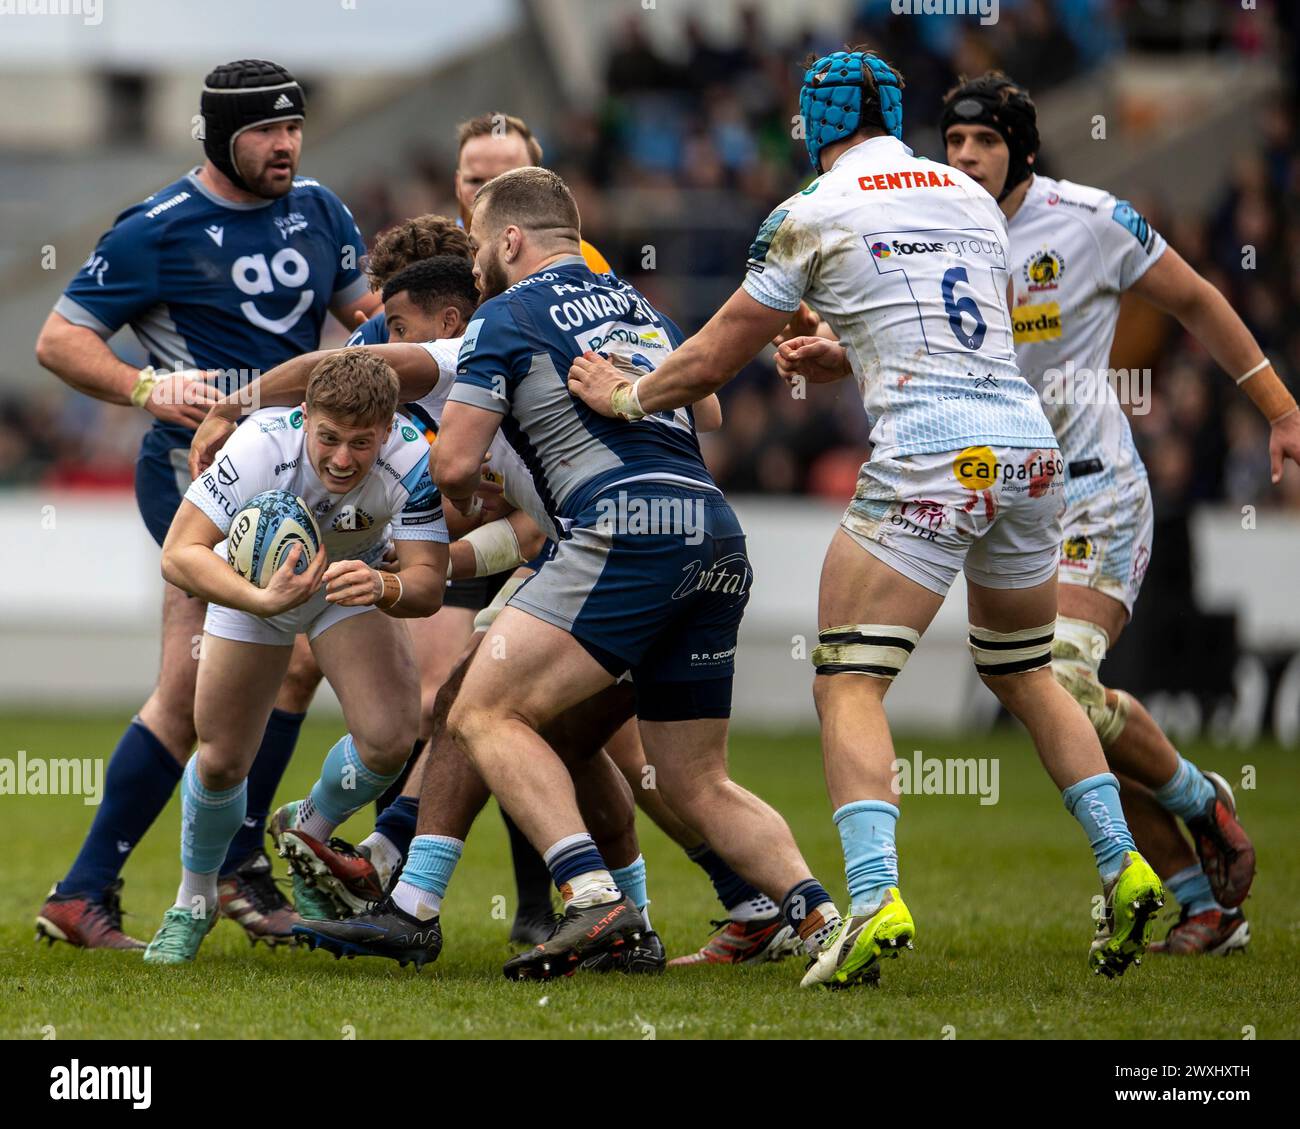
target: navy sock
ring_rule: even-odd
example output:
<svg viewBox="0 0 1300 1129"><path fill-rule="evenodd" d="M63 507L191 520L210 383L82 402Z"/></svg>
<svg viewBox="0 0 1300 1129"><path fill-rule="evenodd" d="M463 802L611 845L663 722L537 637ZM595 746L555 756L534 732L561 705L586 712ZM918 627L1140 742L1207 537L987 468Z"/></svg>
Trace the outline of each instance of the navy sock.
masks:
<svg viewBox="0 0 1300 1129"><path fill-rule="evenodd" d="M306 715L302 713L292 713L276 708L271 713L258 752L248 775L247 808L241 827L230 846L220 872L223 877L232 872L254 851L262 847L266 821L276 792L296 746L302 724Z"/></svg>
<svg viewBox="0 0 1300 1129"><path fill-rule="evenodd" d="M400 796L384 808L375 821L374 831L384 836L399 850L404 858L408 855L411 842L416 832L419 803L415 797Z"/></svg>
<svg viewBox="0 0 1300 1129"><path fill-rule="evenodd" d="M99 895L117 878L130 853L168 803L182 775L182 767L148 728L138 720L133 720L122 736L108 764L102 801L79 853L67 875L58 885L58 893Z"/></svg>
<svg viewBox="0 0 1300 1129"><path fill-rule="evenodd" d="M760 892L733 871L724 860L706 844L686 852L688 858L704 869L715 889L717 896L723 907L729 911L743 902L760 897Z"/></svg>
<svg viewBox="0 0 1300 1129"><path fill-rule="evenodd" d="M383 813L385 809L399 798L406 784L408 778L426 742L418 737L413 745L411 754L398 777L382 796L375 801L375 808L377 816Z"/></svg>

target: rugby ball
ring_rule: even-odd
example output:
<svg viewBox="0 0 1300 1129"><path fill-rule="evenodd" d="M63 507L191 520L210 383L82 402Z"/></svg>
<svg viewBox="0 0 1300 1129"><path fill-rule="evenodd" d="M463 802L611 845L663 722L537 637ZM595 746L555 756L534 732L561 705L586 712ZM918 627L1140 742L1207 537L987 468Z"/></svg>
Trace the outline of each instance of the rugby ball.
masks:
<svg viewBox="0 0 1300 1129"><path fill-rule="evenodd" d="M235 515L227 535L227 559L237 573L260 588L265 588L296 544L302 550L294 569L296 575L308 568L320 548L321 535L314 517L301 499L288 491L268 490L255 496Z"/></svg>

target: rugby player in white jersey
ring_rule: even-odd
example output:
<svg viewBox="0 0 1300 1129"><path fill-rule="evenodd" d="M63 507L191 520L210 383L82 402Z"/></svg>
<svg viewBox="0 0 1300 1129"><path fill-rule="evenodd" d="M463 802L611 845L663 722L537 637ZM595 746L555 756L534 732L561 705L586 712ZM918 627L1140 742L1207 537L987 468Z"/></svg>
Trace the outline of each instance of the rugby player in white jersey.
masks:
<svg viewBox="0 0 1300 1129"><path fill-rule="evenodd" d="M372 833L354 848L340 839L319 840L291 827L292 807L274 813L270 829L280 853L289 859L296 880L328 905L322 912L302 914L309 925L300 932L310 945L355 955L383 956L420 965L437 958L443 944L437 918L462 844L488 796L480 778L444 730L468 663L495 615L528 572L524 571L475 622L469 643L432 703L430 739L421 758L423 773L412 772L403 796L419 798L417 817L403 840L385 808ZM388 276L383 291L389 343L363 347L398 372L405 409L436 431L452 383L467 313L473 309L474 280L469 261L454 253L420 259ZM562 751L594 837L616 880L643 913L648 902L645 862L638 844L632 792L602 748L633 711L631 687L622 684L596 696L558 718L547 734ZM511 511L487 523L450 513L452 578L472 578L510 570L537 555L544 539L538 525L550 522L528 469L502 435L491 444L490 472ZM243 401L287 405L301 400L308 374L329 352L300 356L266 373ZM200 475L232 432L242 404L232 397L201 426L192 451L193 472ZM616 962L595 961L590 970L661 971L666 959L659 937L651 929ZM715 397L696 408L703 426L716 429L721 417ZM348 920L329 926L324 920L344 916Z"/></svg>
<svg viewBox="0 0 1300 1129"><path fill-rule="evenodd" d="M307 635L315 658L340 700L349 732L329 751L311 795L294 805L294 827L318 841L385 790L403 769L418 729L419 682L408 633L395 619L431 615L440 607L447 569L447 532L439 493L430 476L428 443L396 410L399 380L389 366L365 351L347 350L315 366L301 408L256 411L225 446L220 461L191 483L163 545L163 573L169 582L209 602L199 660L195 707L198 753L188 763L182 785L182 879L178 894L144 956L146 963L177 964L192 960L218 917L217 870L245 815L247 775L298 634ZM225 540L241 507L268 489L298 495L323 532L317 556L302 572L294 571L302 552L295 547L264 589L239 575L225 560ZM398 572L377 570L391 538L396 548Z"/></svg>
<svg viewBox="0 0 1300 1129"><path fill-rule="evenodd" d="M1124 805L1136 837L1183 909L1180 921L1153 953L1227 953L1247 945L1250 929L1240 909L1256 870L1254 849L1236 817L1233 793L1223 777L1200 771L1180 755L1141 704L1125 692L1103 686L1097 670L1129 619L1151 554L1152 502L1145 472L1118 397L1106 376L1121 294L1130 290L1173 316L1241 386L1271 425L1270 456L1274 482L1279 479L1284 459L1300 457L1300 412L1248 329L1213 285L1196 273L1130 205L1105 191L1033 173L1038 144L1035 108L1026 91L996 71L957 86L945 98L941 122L949 161L992 193L1008 220L1017 360L1022 374L1039 392L1066 461L1067 479L1057 628L1052 667L1059 681L1083 706L1124 786ZM1178 831L1173 817L1182 818L1195 842L1195 856Z"/></svg>
<svg viewBox="0 0 1300 1129"><path fill-rule="evenodd" d="M984 681L1029 731L1045 766L1092 845L1105 896L1106 915L1090 948L1089 963L1100 974L1118 976L1145 950L1162 896L1161 882L1133 845L1098 739L1082 710L1051 675L1064 466L1038 397L1016 369L1008 300L1006 224L989 194L956 169L915 158L901 142L901 79L881 58L858 50L819 58L805 74L800 104L809 156L821 177L770 214L751 249L746 282L697 335L633 384L593 353L573 363L570 387L600 413L631 419L672 409L722 385L783 329L804 298L828 320L841 343L808 337L783 344L785 372L817 381L856 377L872 426L874 448L822 568L814 692L821 720L828 785L844 850L851 901L850 913L810 966L803 984L843 985L877 975L879 958L910 944L916 929L899 892L895 827L899 812L890 766L894 756L882 699L939 607L959 568L966 574L972 656Z"/></svg>

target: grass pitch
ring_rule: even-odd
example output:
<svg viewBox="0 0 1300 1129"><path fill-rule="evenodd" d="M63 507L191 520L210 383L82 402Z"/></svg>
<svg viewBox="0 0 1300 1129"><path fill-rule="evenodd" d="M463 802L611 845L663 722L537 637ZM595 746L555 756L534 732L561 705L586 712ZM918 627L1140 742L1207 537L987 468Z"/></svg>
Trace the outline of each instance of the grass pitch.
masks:
<svg viewBox="0 0 1300 1129"><path fill-rule="evenodd" d="M58 1038L822 1038L1242 1038L1248 1027L1261 1039L1300 1037L1300 840L1295 833L1300 759L1270 745L1242 752L1191 746L1186 754L1238 783L1244 765L1255 765L1257 789L1237 792L1243 818L1257 845L1261 871L1247 909L1255 939L1243 957L1186 961L1152 957L1113 984L1087 972L1090 898L1099 890L1086 842L1019 730L1005 730L963 741L899 737L900 756L999 757L999 803L982 807L975 796L904 795L899 832L904 894L918 924L917 950L884 965L881 989L814 994L798 989L802 961L755 967L678 969L658 978L586 975L543 984L506 982L501 973L514 890L504 829L494 809L481 816L450 889L443 919L446 944L440 960L419 973L379 960L336 961L323 952L251 950L237 924L220 922L192 968L147 968L136 955L33 945L33 918L51 883L65 871L94 812L77 797L0 796L9 853L0 880L0 1038L41 1039L51 1026ZM733 775L781 808L814 870L842 904L843 863L823 786L817 737L748 734L732 739ZM702 872L643 818L652 917L672 956L698 947L720 909ZM148 940L173 897L178 879L179 802L174 800L125 869L127 930ZM5 757L108 757L127 718L0 717ZM307 723L281 799L304 795L337 731L333 723ZM339 832L356 842L371 829L365 814ZM1171 900L1159 932L1177 915Z"/></svg>

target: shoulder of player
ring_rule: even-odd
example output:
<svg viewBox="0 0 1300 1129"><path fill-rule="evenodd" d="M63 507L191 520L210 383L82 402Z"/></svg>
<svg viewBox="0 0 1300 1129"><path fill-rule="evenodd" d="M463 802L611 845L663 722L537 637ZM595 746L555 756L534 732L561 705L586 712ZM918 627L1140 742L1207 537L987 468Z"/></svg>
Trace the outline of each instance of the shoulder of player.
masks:
<svg viewBox="0 0 1300 1129"><path fill-rule="evenodd" d="M303 413L301 407L288 408L282 407L272 407L257 410L249 414L236 432L239 436L247 435L269 443L289 443L301 438L303 431Z"/></svg>
<svg viewBox="0 0 1300 1129"><path fill-rule="evenodd" d="M164 231L179 218L187 217L202 206L202 195L185 176L175 181L122 211L114 220L114 229L126 229L142 238L159 239Z"/></svg>
<svg viewBox="0 0 1300 1129"><path fill-rule="evenodd" d="M1068 216L1088 226L1094 226L1110 220L1117 201L1115 196L1107 190L1064 180L1036 177L1031 203L1035 210L1047 213L1054 212L1064 217Z"/></svg>
<svg viewBox="0 0 1300 1129"><path fill-rule="evenodd" d="M411 490L415 484L411 479L412 474L419 466L427 464L430 449L428 441L418 428L407 418L399 414L394 414L391 429L374 464L373 472L381 478L387 488Z"/></svg>
<svg viewBox="0 0 1300 1129"><path fill-rule="evenodd" d="M352 213L342 199L332 190L314 178L303 176L298 176L294 178L291 190L287 197L290 206L316 205L333 214L343 214L352 219Z"/></svg>

